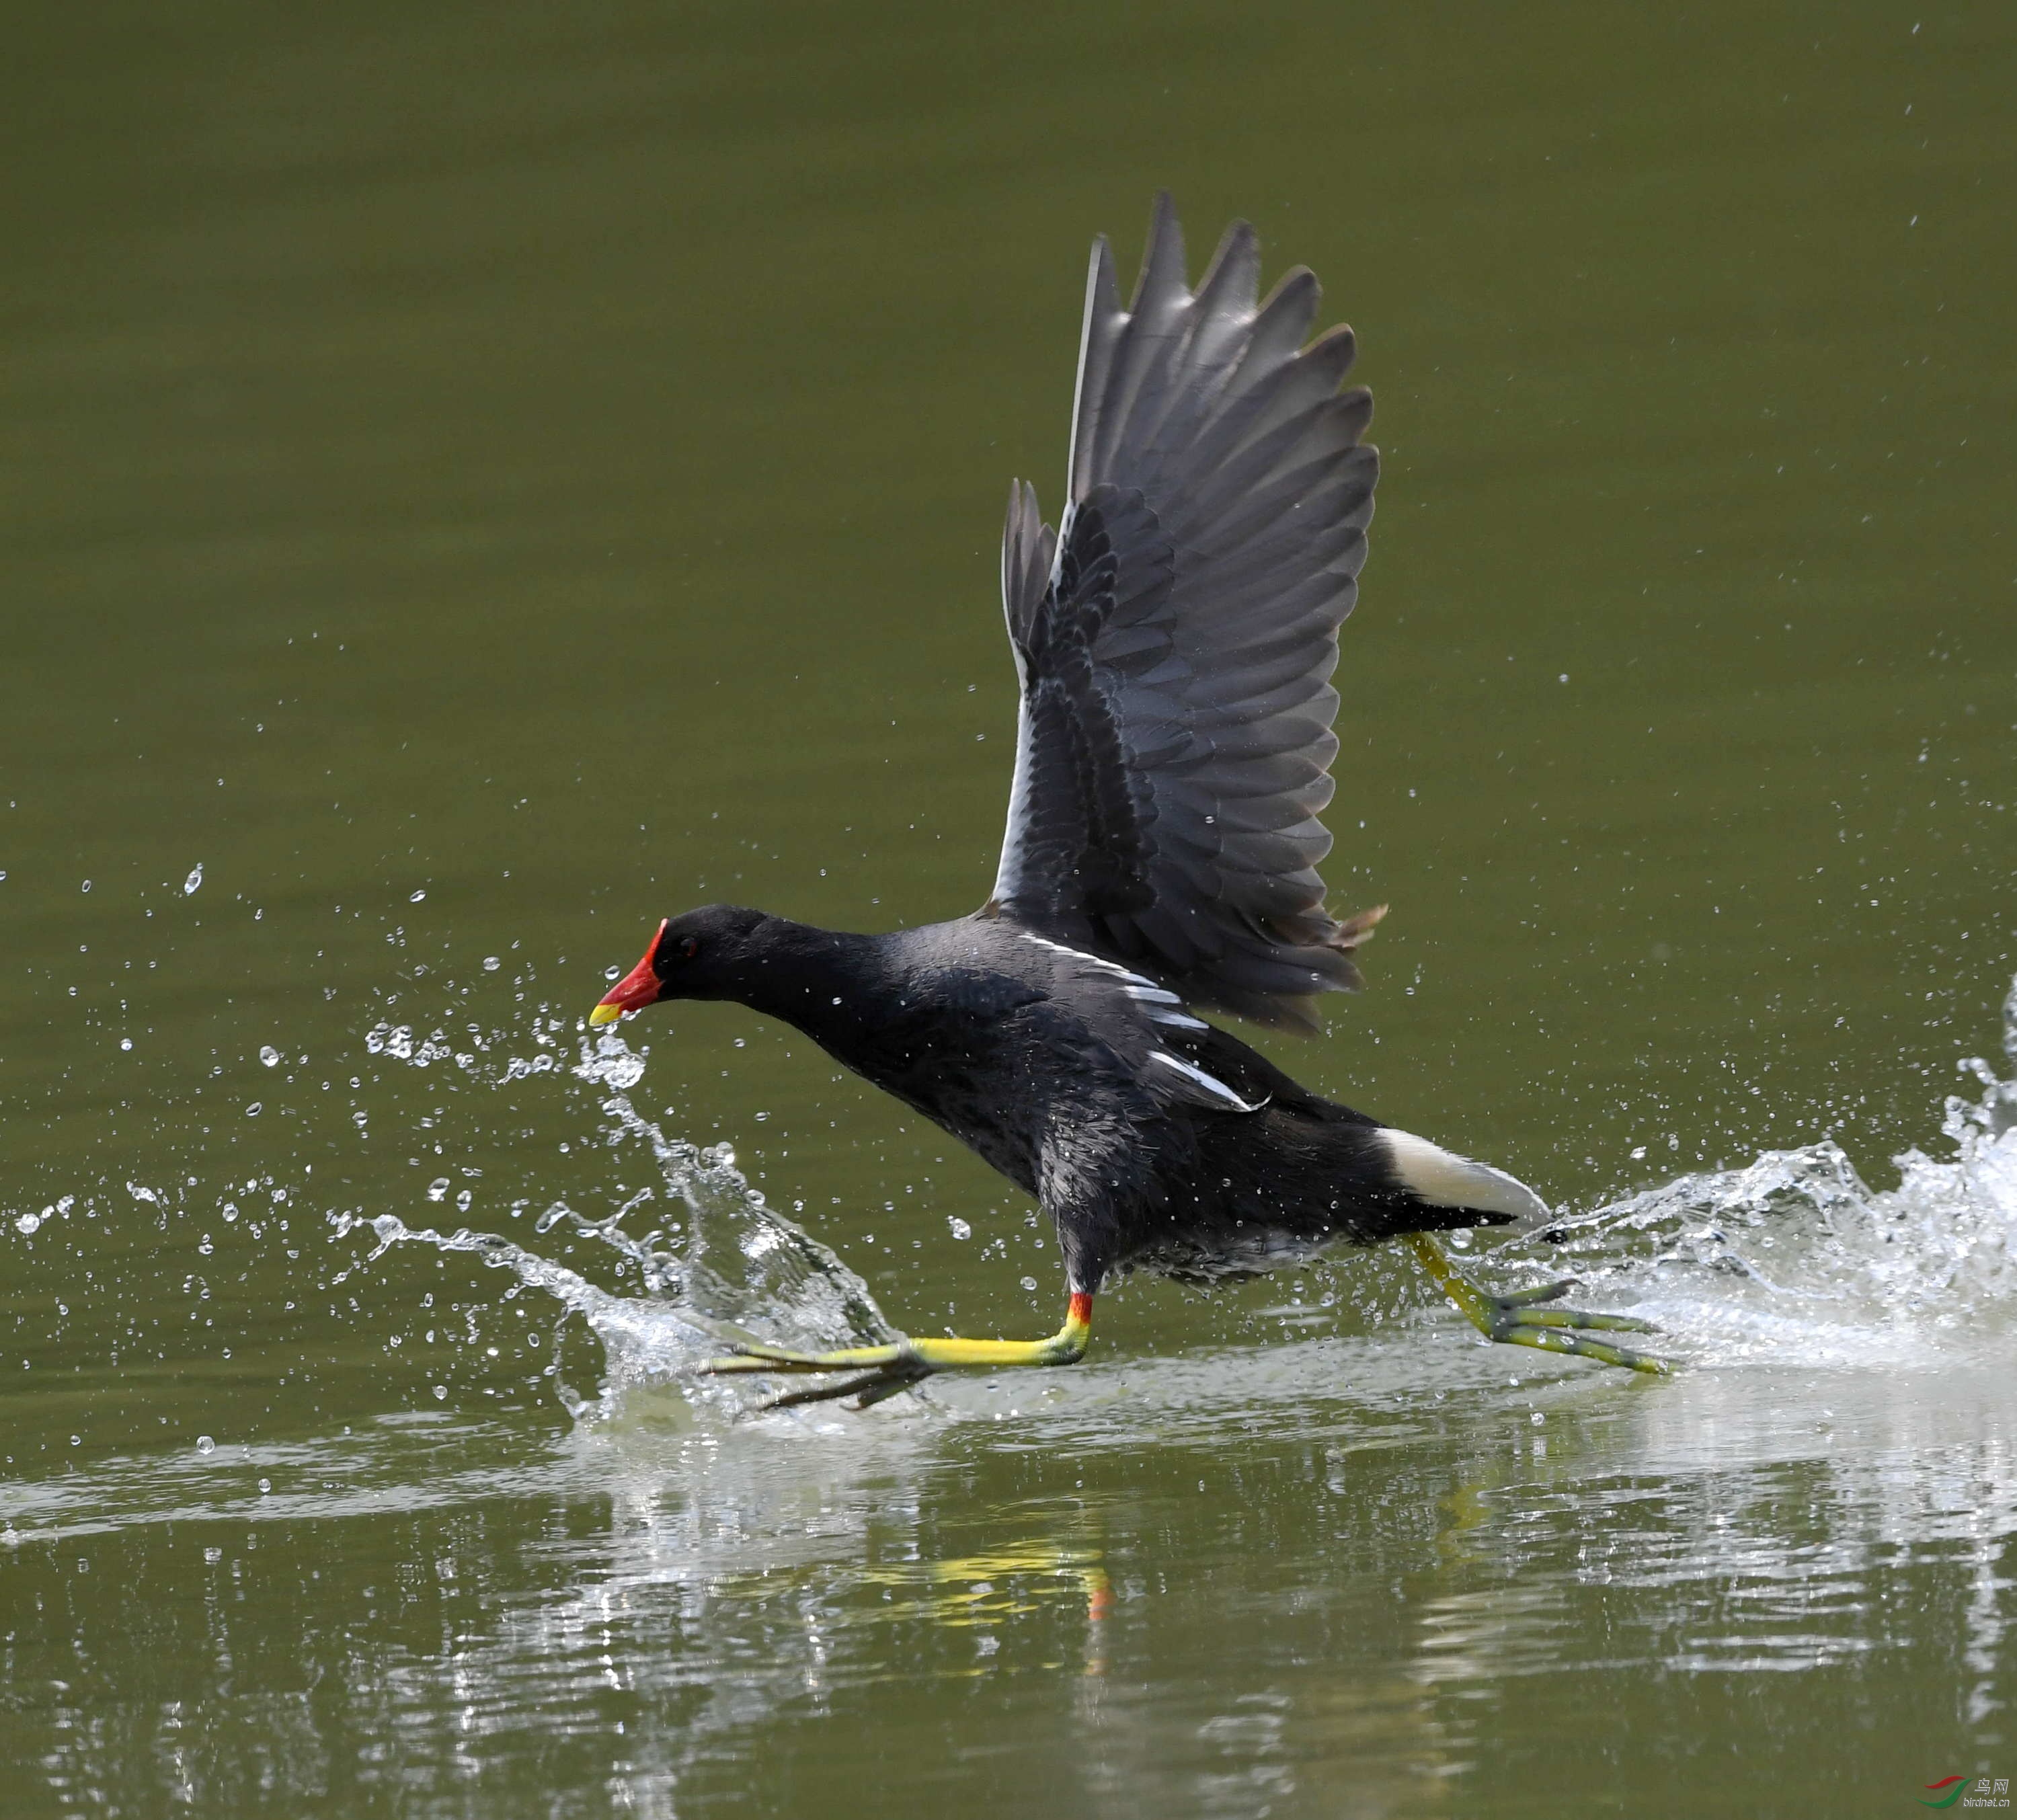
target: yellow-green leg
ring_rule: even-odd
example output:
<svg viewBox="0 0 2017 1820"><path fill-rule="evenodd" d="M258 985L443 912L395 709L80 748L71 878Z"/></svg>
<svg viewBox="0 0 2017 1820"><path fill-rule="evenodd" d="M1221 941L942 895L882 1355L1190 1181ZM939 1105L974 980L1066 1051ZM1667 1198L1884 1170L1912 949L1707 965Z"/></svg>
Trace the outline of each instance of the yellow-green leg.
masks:
<svg viewBox="0 0 2017 1820"><path fill-rule="evenodd" d="M1036 1341L979 1340L960 1338L904 1338L891 1344L813 1353L756 1344L738 1345L729 1356L706 1360L698 1369L707 1374L856 1372L861 1374L841 1381L781 1395L764 1407L774 1409L857 1396L857 1409L864 1409L943 1369L1058 1366L1075 1363L1084 1356L1089 1342L1092 1296L1077 1292L1071 1296L1064 1324L1054 1336Z"/></svg>
<svg viewBox="0 0 2017 1820"><path fill-rule="evenodd" d="M1427 1233L1407 1234L1406 1242L1427 1274L1458 1309L1490 1340L1594 1359L1605 1363L1647 1373L1666 1374L1672 1368L1664 1360L1589 1337L1590 1331L1651 1332L1651 1323L1633 1317L1538 1305L1554 1301L1575 1286L1572 1279L1523 1291L1496 1295L1479 1290L1459 1276L1440 1245Z"/></svg>

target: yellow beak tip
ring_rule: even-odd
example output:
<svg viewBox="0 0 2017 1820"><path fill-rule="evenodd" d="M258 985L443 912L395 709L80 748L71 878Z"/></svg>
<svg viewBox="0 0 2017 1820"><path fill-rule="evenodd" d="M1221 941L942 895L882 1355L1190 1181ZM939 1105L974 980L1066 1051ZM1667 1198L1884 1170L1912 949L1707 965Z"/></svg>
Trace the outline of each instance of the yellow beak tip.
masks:
<svg viewBox="0 0 2017 1820"><path fill-rule="evenodd" d="M588 1013L587 1022L590 1027L600 1027L618 1020L623 1015L619 1007L600 1002Z"/></svg>

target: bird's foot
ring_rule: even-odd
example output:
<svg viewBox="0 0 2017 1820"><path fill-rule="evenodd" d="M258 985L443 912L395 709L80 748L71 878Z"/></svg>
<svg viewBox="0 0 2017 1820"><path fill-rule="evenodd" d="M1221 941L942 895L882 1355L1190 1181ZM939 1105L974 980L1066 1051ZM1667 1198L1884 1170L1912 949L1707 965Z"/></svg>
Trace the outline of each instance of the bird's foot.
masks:
<svg viewBox="0 0 2017 1820"><path fill-rule="evenodd" d="M1576 1286L1576 1279L1566 1279L1530 1290L1496 1294L1480 1290L1456 1274L1441 1249L1427 1234L1409 1234L1409 1243L1426 1269L1455 1306L1490 1341L1593 1359L1603 1363L1658 1375L1670 1373L1672 1366L1662 1359L1592 1337L1597 1332L1648 1332L1655 1331L1651 1323L1632 1316L1547 1306Z"/></svg>
<svg viewBox="0 0 2017 1820"><path fill-rule="evenodd" d="M1576 1287L1575 1279L1568 1279L1532 1290L1502 1294L1471 1291L1478 1305L1475 1309L1459 1302L1460 1308L1491 1341L1591 1358L1601 1363L1653 1374L1665 1374L1672 1369L1666 1362L1633 1349L1590 1337L1593 1331L1651 1332L1653 1323L1635 1317L1539 1305L1551 1302Z"/></svg>
<svg viewBox="0 0 2017 1820"><path fill-rule="evenodd" d="M1052 1366L1072 1363L1083 1356L1089 1338L1091 1297L1074 1293L1063 1325L1055 1335L1037 1341L978 1340L958 1338L902 1337L893 1343L819 1352L804 1352L752 1342L735 1345L729 1356L705 1361L698 1369L705 1374L853 1373L843 1381L781 1394L764 1406L769 1410L856 1396L855 1409L864 1410L944 1369Z"/></svg>
<svg viewBox="0 0 2017 1820"><path fill-rule="evenodd" d="M855 1409L861 1410L911 1387L942 1367L918 1356L907 1338L893 1344L814 1354L757 1344L737 1345L729 1356L707 1360L698 1367L703 1374L853 1373L839 1381L819 1384L778 1396L763 1406L767 1410L857 1396Z"/></svg>

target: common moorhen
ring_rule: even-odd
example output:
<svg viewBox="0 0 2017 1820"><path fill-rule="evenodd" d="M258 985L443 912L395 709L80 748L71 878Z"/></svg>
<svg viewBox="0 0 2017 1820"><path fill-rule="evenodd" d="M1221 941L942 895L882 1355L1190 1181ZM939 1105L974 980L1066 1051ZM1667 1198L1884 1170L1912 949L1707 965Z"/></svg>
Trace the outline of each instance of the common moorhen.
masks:
<svg viewBox="0 0 2017 1820"><path fill-rule="evenodd" d="M989 901L964 919L874 935L833 932L739 906L710 905L663 921L641 961L590 1013L597 1025L663 998L731 999L783 1020L969 1147L1043 1205L1055 1224L1070 1299L1060 1331L1037 1342L922 1338L817 1354L749 1344L707 1371L848 1374L778 1399L781 1406L856 1395L863 1407L945 1367L1069 1364L1085 1352L1094 1295L1132 1269L1209 1284L1301 1263L1329 1245L1405 1237L1438 1287L1488 1338L1653 1372L1664 1364L1590 1332L1648 1328L1633 1318L1549 1307L1571 1284L1496 1296L1460 1279L1430 1233L1545 1219L1546 1204L1514 1176L1319 1096L1196 1013L1205 1008L1311 1031L1315 995L1359 984L1352 956L1385 908L1333 919L1316 868L1331 844L1317 818L1331 797L1337 630L1354 605L1377 473L1367 391L1340 388L1355 354L1351 330L1336 327L1304 345L1320 300L1314 275L1298 268L1257 305L1258 243L1250 225L1234 223L1193 294L1174 208L1159 198L1133 302L1122 308L1105 238L1095 242L1085 305L1064 514L1054 532L1028 486L1012 485L1001 567L1004 605L1021 687L1019 738L1003 856Z"/></svg>

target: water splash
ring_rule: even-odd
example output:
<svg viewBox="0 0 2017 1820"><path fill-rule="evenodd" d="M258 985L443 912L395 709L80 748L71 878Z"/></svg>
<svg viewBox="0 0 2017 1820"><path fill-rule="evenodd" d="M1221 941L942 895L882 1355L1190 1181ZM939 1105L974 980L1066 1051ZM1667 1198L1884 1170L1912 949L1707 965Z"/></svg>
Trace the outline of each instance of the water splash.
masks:
<svg viewBox="0 0 2017 1820"><path fill-rule="evenodd" d="M1598 1297L1653 1316L1698 1362L1713 1363L1772 1354L1809 1363L1940 1363L1990 1343L2006 1345L2017 1302L2017 1079L2004 1079L1982 1057L1961 1062L1981 1091L1946 1100L1941 1130L1952 1154L1936 1158L1915 1147L1893 1158L1901 1178L1895 1189L1872 1190L1835 1139L1763 1153L1744 1168L1694 1173L1576 1215L1496 1251L1493 1259L1558 1273L1566 1262ZM2017 984L2004 1006L2005 1051L2017 1071Z"/></svg>
<svg viewBox="0 0 2017 1820"><path fill-rule="evenodd" d="M598 1107L609 1143L638 1145L651 1157L659 1184L638 1190L607 1212L589 1212L556 1200L535 1222L540 1235L560 1226L612 1250L636 1273L642 1295L612 1295L578 1273L501 1235L462 1226L449 1232L410 1226L394 1214L331 1215L338 1237L366 1227L378 1240L367 1262L395 1244L417 1243L474 1255L549 1295L586 1323L602 1344L607 1363L600 1394L584 1399L554 1378L563 1401L581 1419L610 1419L636 1394L675 1390L692 1414L705 1418L734 1417L760 1407L770 1392L760 1383L697 1375L695 1367L732 1343L754 1339L808 1349L884 1342L897 1336L864 1282L832 1251L774 1209L738 1170L730 1144L702 1147L672 1137L635 1109L626 1092L644 1074L645 1062L612 1030L582 1041L573 1077L611 1090ZM442 1060L500 1084L543 1071L508 1057L501 1066L455 1052L440 1040L379 1025L366 1040L373 1050L424 1068ZM667 1204L684 1209L685 1219L652 1217Z"/></svg>
<svg viewBox="0 0 2017 1820"><path fill-rule="evenodd" d="M1694 1173L1560 1220L1492 1251L1492 1273L1558 1276L1566 1264L1586 1285L1578 1300L1649 1314L1661 1327L1660 1349L1698 1366L1771 1360L1825 1367L1946 1363L2007 1338L2017 1299L2017 1085L1981 1059L1968 1060L1979 1096L1947 1100L1941 1128L1950 1154L1902 1154L1896 1188L1872 1190L1834 1139L1762 1154L1743 1168ZM424 1069L443 1063L490 1086L561 1072L604 1092L597 1107L607 1142L648 1154L655 1181L600 1211L554 1201L536 1222L540 1234L561 1227L616 1252L642 1292L615 1295L531 1249L489 1232L410 1226L394 1215L335 1216L340 1231L367 1226L378 1244L419 1243L477 1255L577 1314L601 1341L608 1364L597 1396L563 1397L585 1421L613 1420L633 1399L710 1424L745 1415L768 1395L766 1385L696 1376L694 1367L733 1341L756 1338L807 1349L888 1341L895 1333L863 1282L832 1251L774 1209L738 1169L729 1144L702 1147L670 1136L630 1101L646 1064L614 1029L582 1039L570 1064L557 1025L539 1018L531 1057L502 1055L494 1043L460 1052L444 1035L380 1024L365 1039L370 1052ZM2017 1065L2017 985L2004 1007L2005 1047ZM900 1414L918 1407L907 1397L883 1407Z"/></svg>

